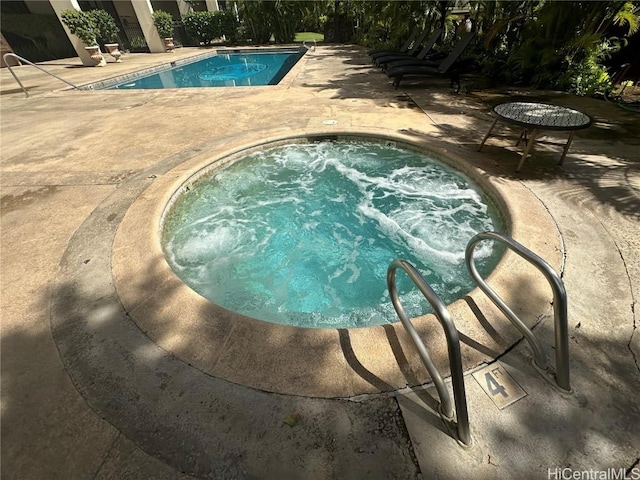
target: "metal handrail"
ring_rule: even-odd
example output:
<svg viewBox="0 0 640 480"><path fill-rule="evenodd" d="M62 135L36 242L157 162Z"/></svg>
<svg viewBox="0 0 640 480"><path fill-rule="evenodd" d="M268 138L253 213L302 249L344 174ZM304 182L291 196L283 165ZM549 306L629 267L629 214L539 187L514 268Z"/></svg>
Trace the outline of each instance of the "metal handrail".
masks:
<svg viewBox="0 0 640 480"><path fill-rule="evenodd" d="M79 87L44 69L37 65L14 53L7 53L3 55L3 59L7 67L14 78L20 86L27 97L29 97L28 92L22 83L18 78L13 70L11 65L7 62L7 58L16 58L19 62L23 62L28 64L49 75L67 84L74 88L79 90Z"/></svg>
<svg viewBox="0 0 640 480"><path fill-rule="evenodd" d="M314 45L313 46L313 47L308 46L307 43L308 40L303 41L303 46L308 50L315 52L317 47L317 43L315 39L311 39L310 41L312 41Z"/></svg>
<svg viewBox="0 0 640 480"><path fill-rule="evenodd" d="M396 270L402 268L434 309L434 313L444 330L447 342L456 413L457 413L457 433L459 442L464 446L471 446L471 439L461 356L458 332L445 305L418 271L407 261L400 259L395 259L390 265L387 272L387 285L393 305L403 325L413 341L424 364L433 380L440 399L441 407L441 414L445 416L447 420L453 421L454 413L449 394L441 375L432 360L424 343L407 315L400 301L395 282Z"/></svg>
<svg viewBox="0 0 640 480"><path fill-rule="evenodd" d="M562 280L546 261L507 235L496 232L483 232L474 236L468 244L465 253L465 260L468 270L478 286L509 319L524 336L533 350L535 366L544 371L548 369L546 357L541 344L533 333L489 286L479 274L473 260L473 253L476 246L481 240L492 240L500 242L540 270L550 284L553 291L554 322L556 361L555 381L560 388L566 391L571 391L569 357L567 300L566 291Z"/></svg>

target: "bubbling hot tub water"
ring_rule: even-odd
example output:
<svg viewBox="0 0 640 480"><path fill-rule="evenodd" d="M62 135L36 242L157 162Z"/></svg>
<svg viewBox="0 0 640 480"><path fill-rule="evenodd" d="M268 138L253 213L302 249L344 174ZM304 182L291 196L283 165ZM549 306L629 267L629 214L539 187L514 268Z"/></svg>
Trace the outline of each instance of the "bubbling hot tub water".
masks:
<svg viewBox="0 0 640 480"><path fill-rule="evenodd" d="M464 250L471 237L482 230L504 230L499 215L485 195L466 176L427 155L411 150L373 142L362 143L325 141L313 143L293 144L253 153L198 180L176 199L164 219L163 236L164 251L172 268L186 284L213 303L259 320L305 327L351 328L383 324L398 321L386 288L386 270L391 260L400 257L413 263L447 304L465 295L474 287L464 265ZM417 315L429 311L428 305L403 275L399 275L399 291L408 314ZM476 250L477 266L485 275L496 265L500 253L487 243Z"/></svg>

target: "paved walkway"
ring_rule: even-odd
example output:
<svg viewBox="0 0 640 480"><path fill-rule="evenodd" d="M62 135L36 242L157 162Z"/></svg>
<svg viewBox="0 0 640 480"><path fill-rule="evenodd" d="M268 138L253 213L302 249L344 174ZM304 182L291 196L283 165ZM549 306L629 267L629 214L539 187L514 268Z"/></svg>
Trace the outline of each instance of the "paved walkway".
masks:
<svg viewBox="0 0 640 480"><path fill-rule="evenodd" d="M477 478L549 478L549 469L595 470L640 468L640 402L640 346L635 309L640 289L640 123L637 116L601 101L548 92L482 88L479 79L468 79L469 95L452 95L441 81L408 85L396 92L386 77L370 67L361 48L324 46L309 56L277 87L126 92L60 92L63 85L26 66L18 73L32 96L26 100L5 68L0 72L2 299L2 477L9 479L74 478ZM553 217L561 240L562 272L569 296L570 344L573 394L563 394L534 372L523 341L497 360L528 395L500 411L470 373L465 376L474 446L466 451L458 446L433 410L434 402L419 389L345 399L312 398L259 391L203 373L162 346L174 340L146 335L123 307L112 273L114 238L132 204L143 200L156 180L179 174L183 165L254 140L320 131L379 133L443 145L498 182L528 190ZM480 155L475 151L492 120L490 106L507 99L546 101L579 109L595 117L594 126L577 134L562 168L555 165L566 137L558 132L538 139L531 158L517 175L517 130L499 125ZM78 59L50 62L49 68L70 81L83 84L166 61L164 55L131 54L105 68L80 68ZM549 307L534 328L549 353L553 351L553 325ZM525 304L539 294L522 281L515 292ZM298 413L299 425L289 428L281 420ZM193 55L197 50L183 49L170 58Z"/></svg>

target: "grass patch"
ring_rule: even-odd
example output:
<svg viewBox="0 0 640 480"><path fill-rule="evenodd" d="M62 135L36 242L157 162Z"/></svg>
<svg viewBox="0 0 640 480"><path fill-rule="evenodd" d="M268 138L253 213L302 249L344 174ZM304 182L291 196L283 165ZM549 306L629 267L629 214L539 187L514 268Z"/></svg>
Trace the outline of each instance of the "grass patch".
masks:
<svg viewBox="0 0 640 480"><path fill-rule="evenodd" d="M300 42L316 40L316 42L323 42L324 40L324 35L320 33L312 32L298 32L295 36L295 42Z"/></svg>

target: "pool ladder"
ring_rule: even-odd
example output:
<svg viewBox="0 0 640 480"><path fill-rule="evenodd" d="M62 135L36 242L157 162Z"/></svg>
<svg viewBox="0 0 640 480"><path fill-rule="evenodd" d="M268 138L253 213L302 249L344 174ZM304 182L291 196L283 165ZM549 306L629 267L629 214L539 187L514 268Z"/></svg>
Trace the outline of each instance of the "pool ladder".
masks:
<svg viewBox="0 0 640 480"><path fill-rule="evenodd" d="M28 92L13 70L7 59L14 58L18 60L19 62L28 64L45 73L69 85L74 88L79 90L80 88L72 83L67 81L56 75L46 70L24 58L14 53L7 53L3 55L3 59L7 67L27 97L29 97Z"/></svg>
<svg viewBox="0 0 640 480"><path fill-rule="evenodd" d="M312 40L304 40L303 43L303 47L307 49L307 51L312 50L310 51L315 52L317 47L317 43L315 39L310 39ZM313 46L311 46L307 45L307 41L309 41L313 42Z"/></svg>
<svg viewBox="0 0 640 480"><path fill-rule="evenodd" d="M533 354L532 364L537 371L565 392L570 392L567 299L563 282L556 272L540 257L507 235L496 232L483 232L474 236L468 243L465 253L465 263L472 277L479 287L507 317L522 334L531 347ZM409 334L423 362L433 381L440 400L439 414L447 426L455 426L458 443L464 447L472 446L458 332L444 303L417 270L407 261L398 258L390 264L387 273L387 283L390 296L395 309L403 325ZM474 249L482 240L493 240L501 243L540 270L551 286L553 291L554 322L556 361L555 371L549 366L541 344L533 333L489 286L477 271L473 258ZM442 326L446 335L457 423L454 418L453 406L442 376L434 364L424 343L407 315L400 301L396 285L396 272L398 268L403 269L434 309L434 314Z"/></svg>
<svg viewBox="0 0 640 480"><path fill-rule="evenodd" d="M444 329L447 342L449 360L453 387L455 407L457 415L457 439L462 446L470 447L472 443L470 431L460 348L459 335L444 303L417 270L407 261L400 259L395 259L390 265L387 272L387 283L391 299L395 309L403 325L409 334L419 354L424 365L432 378L440 400L439 414L447 426L455 423L453 407L449 394L442 377L432 360L426 347L405 311L399 299L395 281L397 268L403 269L433 307L435 315Z"/></svg>

